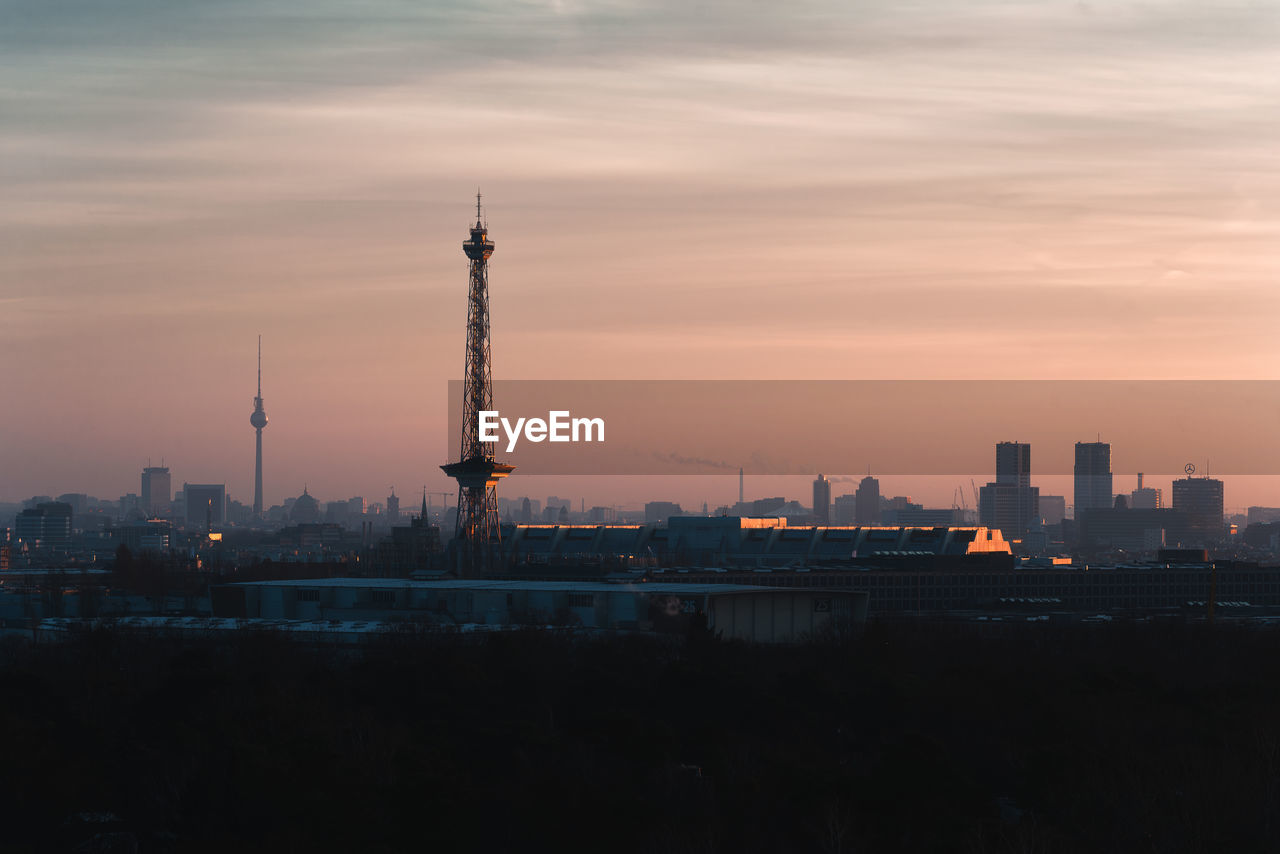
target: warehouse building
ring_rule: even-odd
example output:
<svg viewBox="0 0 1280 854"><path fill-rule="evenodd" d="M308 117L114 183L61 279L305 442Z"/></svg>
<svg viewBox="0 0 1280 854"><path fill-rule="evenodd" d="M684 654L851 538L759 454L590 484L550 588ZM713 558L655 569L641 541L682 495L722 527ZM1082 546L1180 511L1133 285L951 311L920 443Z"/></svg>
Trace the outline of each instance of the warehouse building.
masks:
<svg viewBox="0 0 1280 854"><path fill-rule="evenodd" d="M763 567L793 566L821 560L846 559L878 553L909 551L949 556L1001 553L1010 554L1010 547L998 529L974 526L789 526L786 517L689 516L669 518L667 525L520 525L504 535L503 544L510 566L551 564L596 560L630 568L660 565Z"/></svg>
<svg viewBox="0 0 1280 854"><path fill-rule="evenodd" d="M762 643L796 642L833 628L859 625L867 620L867 592L777 588L742 584L619 583L556 581L456 580L416 581L370 577L252 582L217 586L211 590L214 617L279 620L414 621L441 626L483 625L579 626L585 628L680 633L699 623L723 637Z"/></svg>

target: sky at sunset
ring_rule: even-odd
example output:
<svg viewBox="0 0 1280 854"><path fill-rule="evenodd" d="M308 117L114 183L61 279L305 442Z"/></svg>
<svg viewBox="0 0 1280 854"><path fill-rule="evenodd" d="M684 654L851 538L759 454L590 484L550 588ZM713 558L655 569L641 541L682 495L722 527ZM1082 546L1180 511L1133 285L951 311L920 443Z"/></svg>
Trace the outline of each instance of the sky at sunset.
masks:
<svg viewBox="0 0 1280 854"><path fill-rule="evenodd" d="M255 342L263 335L265 501L273 505L308 488L323 499L452 489L438 468L458 442L446 434L448 380L462 376L467 266L461 250L479 186L496 250L490 266L495 379L1273 379L1280 359L1280 160L1280 6L1269 2L964 2L432 2L272 0L0 0L0 501L73 491L111 498L139 490L140 468L163 458L181 482L225 482L233 498L252 502ZM501 494L585 496L588 505L670 498L690 506L736 500L736 477L689 483L527 480L515 474ZM1254 484L1227 495L1227 505L1280 504L1280 487ZM922 498L950 506L955 477ZM1186 461L1213 457L1214 448L1186 448Z"/></svg>

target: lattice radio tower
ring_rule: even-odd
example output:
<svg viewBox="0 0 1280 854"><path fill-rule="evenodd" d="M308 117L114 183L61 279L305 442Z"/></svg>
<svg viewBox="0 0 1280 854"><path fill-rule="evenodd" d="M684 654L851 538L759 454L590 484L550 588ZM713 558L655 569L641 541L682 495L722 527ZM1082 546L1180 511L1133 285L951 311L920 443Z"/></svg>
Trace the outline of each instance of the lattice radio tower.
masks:
<svg viewBox="0 0 1280 854"><path fill-rule="evenodd" d="M512 472L515 467L494 461L494 443L482 443L479 438L479 412L493 409L490 345L490 327L487 265L494 248L482 216L481 195L477 193L477 217L468 240L461 245L469 261L469 290L460 454L459 461L441 467L446 474L458 481L459 491L455 537L458 571L462 574L484 572L496 564L495 550L500 547L500 530L495 487L498 481Z"/></svg>

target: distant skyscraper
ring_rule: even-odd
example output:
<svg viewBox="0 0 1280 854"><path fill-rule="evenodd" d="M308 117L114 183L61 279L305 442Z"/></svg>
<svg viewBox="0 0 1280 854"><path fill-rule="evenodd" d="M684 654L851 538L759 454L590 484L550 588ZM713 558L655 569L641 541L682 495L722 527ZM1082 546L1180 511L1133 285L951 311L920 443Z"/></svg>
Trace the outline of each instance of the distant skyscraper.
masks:
<svg viewBox="0 0 1280 854"><path fill-rule="evenodd" d="M1039 489L1030 486L1031 450L1029 443L1003 442L996 445L996 480L980 488L979 505L980 523L985 526L999 528L1006 539L1021 539L1032 524L1039 522Z"/></svg>
<svg viewBox="0 0 1280 854"><path fill-rule="evenodd" d="M1113 507L1113 477L1111 469L1111 449L1109 443L1097 442L1076 442L1075 446L1074 487L1075 518L1080 519L1084 511L1095 509L1107 509Z"/></svg>
<svg viewBox="0 0 1280 854"><path fill-rule="evenodd" d="M149 517L157 517L169 514L172 508L171 495L171 476L169 468L148 466L143 470L141 478L141 495L143 512Z"/></svg>
<svg viewBox="0 0 1280 854"><path fill-rule="evenodd" d="M387 507L388 523L393 526L398 525L400 514L400 502L398 497L394 492L394 487L392 487L391 492L387 499Z"/></svg>
<svg viewBox="0 0 1280 854"><path fill-rule="evenodd" d="M868 475L861 480L855 494L856 520L859 525L879 524L881 517L881 506L879 484L877 479Z"/></svg>
<svg viewBox="0 0 1280 854"><path fill-rule="evenodd" d="M1221 480L1205 477L1189 477L1172 481L1172 509L1185 514L1187 534L1191 542L1186 544L1202 544L1219 540L1224 536L1223 512L1224 508L1224 486Z"/></svg>
<svg viewBox="0 0 1280 854"><path fill-rule="evenodd" d="M1002 442L997 444L996 453L996 483L1003 484L1012 484L1025 487L1030 487L1031 452L1030 445L1025 443L1011 442Z"/></svg>
<svg viewBox="0 0 1280 854"><path fill-rule="evenodd" d="M253 512L255 518L260 519L263 514L263 484L262 461L262 431L268 422L261 393L261 336L259 336L258 349L258 373L257 394L254 399L254 410L250 418L250 422L256 431L255 486Z"/></svg>
<svg viewBox="0 0 1280 854"><path fill-rule="evenodd" d="M1066 514L1066 501L1065 496L1039 495L1039 509L1041 518L1046 525L1054 525L1062 522Z"/></svg>
<svg viewBox="0 0 1280 854"><path fill-rule="evenodd" d="M225 484L192 484L184 483L185 513L187 528L192 529L203 528L206 524L221 525L225 523L226 492Z"/></svg>
<svg viewBox="0 0 1280 854"><path fill-rule="evenodd" d="M832 523L836 525L853 525L857 523L856 494L845 494L834 498L832 505Z"/></svg>
<svg viewBox="0 0 1280 854"><path fill-rule="evenodd" d="M820 474L813 484L813 515L818 524L828 524L830 520L831 488L831 482Z"/></svg>
<svg viewBox="0 0 1280 854"><path fill-rule="evenodd" d="M1129 504L1130 509L1162 509L1164 505L1162 492L1159 488L1144 487L1143 481L1144 473L1137 473L1137 488L1130 493Z"/></svg>

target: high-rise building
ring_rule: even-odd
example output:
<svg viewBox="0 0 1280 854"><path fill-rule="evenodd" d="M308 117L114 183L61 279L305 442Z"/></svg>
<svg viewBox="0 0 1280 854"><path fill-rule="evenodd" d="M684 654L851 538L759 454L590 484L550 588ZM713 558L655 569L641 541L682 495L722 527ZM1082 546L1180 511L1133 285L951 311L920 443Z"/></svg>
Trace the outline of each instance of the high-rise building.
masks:
<svg viewBox="0 0 1280 854"><path fill-rule="evenodd" d="M219 526L225 523L226 492L225 484L194 484L184 483L183 490L185 501L185 514L186 524L189 529L201 529L209 525Z"/></svg>
<svg viewBox="0 0 1280 854"><path fill-rule="evenodd" d="M1145 487L1143 481L1144 473L1137 473L1137 488L1130 493L1128 505L1130 509L1162 509L1164 505L1162 490L1157 488Z"/></svg>
<svg viewBox="0 0 1280 854"><path fill-rule="evenodd" d="M33 508L21 510L15 519L14 535L17 540L22 541L39 550L60 552L69 549L73 514L71 505L63 502L41 502Z"/></svg>
<svg viewBox="0 0 1280 854"><path fill-rule="evenodd" d="M129 493L119 498L119 512L122 519L130 519L141 516L142 510L141 497L137 494Z"/></svg>
<svg viewBox="0 0 1280 854"><path fill-rule="evenodd" d="M400 513L400 502L399 497L395 495L393 487L386 503L388 522L389 525L394 526L399 523Z"/></svg>
<svg viewBox="0 0 1280 854"><path fill-rule="evenodd" d="M1075 446L1074 487L1075 517L1080 519L1084 511L1095 509L1108 509L1113 507L1113 477L1111 469L1111 448L1109 443L1097 442L1077 442Z"/></svg>
<svg viewBox="0 0 1280 854"><path fill-rule="evenodd" d="M1201 544L1218 541L1224 536L1224 486L1221 480L1205 477L1189 477L1172 481L1172 507L1186 516L1186 534L1190 542L1183 545Z"/></svg>
<svg viewBox="0 0 1280 854"><path fill-rule="evenodd" d="M1066 514L1066 501L1065 496L1039 495L1039 511L1041 518L1046 525L1055 525L1062 522Z"/></svg>
<svg viewBox="0 0 1280 854"><path fill-rule="evenodd" d="M1010 442L1002 442L997 444L996 453L996 483L1003 484L1012 484L1025 487L1030 487L1031 452L1030 445L1026 443Z"/></svg>
<svg viewBox="0 0 1280 854"><path fill-rule="evenodd" d="M818 524L828 524L830 520L831 490L831 482L820 474L813 484L813 515Z"/></svg>
<svg viewBox="0 0 1280 854"><path fill-rule="evenodd" d="M868 475L861 480L855 493L856 519L857 523L862 525L878 524L881 519L881 505L879 483L877 479Z"/></svg>
<svg viewBox="0 0 1280 854"><path fill-rule="evenodd" d="M142 511L149 518L159 517L168 515L172 509L171 493L172 494L171 476L169 468L163 466L157 467L148 466L143 469L141 480Z"/></svg>
<svg viewBox="0 0 1280 854"><path fill-rule="evenodd" d="M981 487L979 497L979 516L981 525L1000 529L1004 537L1010 540L1021 539L1032 525L1039 522L1039 489L1030 485L1031 461L1031 449L1028 443L1002 442L997 444L996 465L996 480Z"/></svg>
<svg viewBox="0 0 1280 854"><path fill-rule="evenodd" d="M856 494L845 494L834 498L832 506L832 523L836 525L854 525L857 521L857 499Z"/></svg>
<svg viewBox="0 0 1280 854"><path fill-rule="evenodd" d="M255 519L261 519L263 514L263 478L262 455L262 430L267 426L268 420L264 410L264 404L261 392L261 336L259 336L258 349L258 376L257 393L254 399L254 410L250 417L250 423L256 430L255 483L253 514Z"/></svg>

